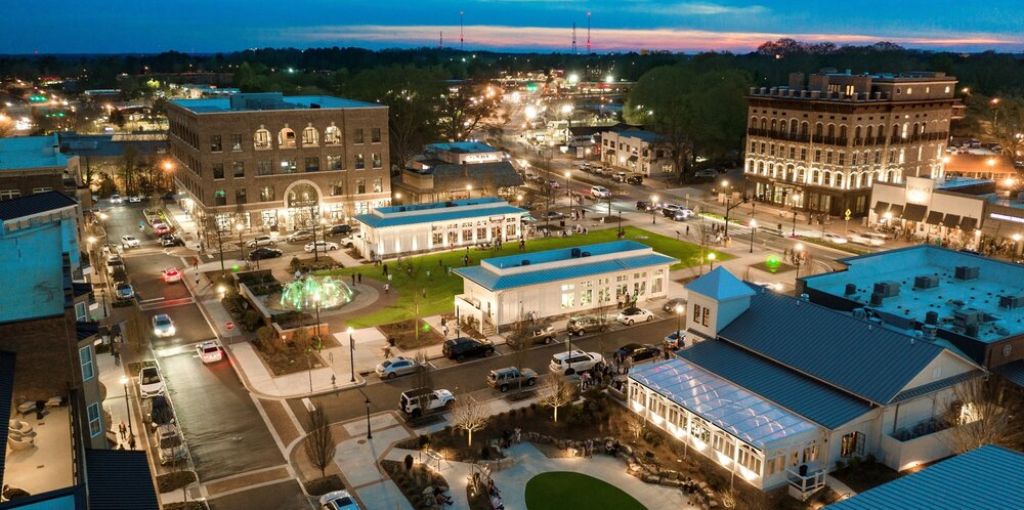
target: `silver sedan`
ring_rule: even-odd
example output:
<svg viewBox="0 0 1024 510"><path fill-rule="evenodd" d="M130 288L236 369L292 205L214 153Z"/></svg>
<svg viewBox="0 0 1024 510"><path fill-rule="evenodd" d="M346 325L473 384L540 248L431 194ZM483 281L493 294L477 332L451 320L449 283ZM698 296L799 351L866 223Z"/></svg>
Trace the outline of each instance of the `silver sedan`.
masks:
<svg viewBox="0 0 1024 510"><path fill-rule="evenodd" d="M415 373L419 368L418 363L414 360L399 356L385 361L379 364L375 369L375 373L382 379L391 379L403 375Z"/></svg>

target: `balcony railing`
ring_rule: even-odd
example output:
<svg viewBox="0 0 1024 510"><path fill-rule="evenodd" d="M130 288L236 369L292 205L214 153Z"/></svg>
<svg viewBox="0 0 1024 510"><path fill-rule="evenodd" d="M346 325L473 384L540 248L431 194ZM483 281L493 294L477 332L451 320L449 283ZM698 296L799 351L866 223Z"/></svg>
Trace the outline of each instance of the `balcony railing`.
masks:
<svg viewBox="0 0 1024 510"><path fill-rule="evenodd" d="M787 481L789 485L789 494L795 498L805 501L813 494L825 486L826 471L816 466L809 466L805 474L800 474L800 472L791 468L787 469Z"/></svg>

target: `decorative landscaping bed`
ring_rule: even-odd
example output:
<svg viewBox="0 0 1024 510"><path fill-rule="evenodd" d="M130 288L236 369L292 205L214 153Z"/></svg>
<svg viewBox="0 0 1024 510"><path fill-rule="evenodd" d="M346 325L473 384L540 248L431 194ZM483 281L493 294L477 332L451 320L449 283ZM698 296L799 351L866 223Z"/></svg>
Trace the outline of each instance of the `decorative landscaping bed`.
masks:
<svg viewBox="0 0 1024 510"><path fill-rule="evenodd" d="M449 489L449 485L443 476L421 464L413 465L410 457L405 463L401 462L385 460L380 461L380 465L415 509L429 509L436 508L436 502L434 498L432 488L441 487L446 493Z"/></svg>
<svg viewBox="0 0 1024 510"><path fill-rule="evenodd" d="M328 475L328 476L311 480L304 483L304 487L309 494L315 496L320 496L329 492L345 489L345 486L341 479L336 475Z"/></svg>
<svg viewBox="0 0 1024 510"><path fill-rule="evenodd" d="M431 327L423 320L418 321L419 326L418 337L414 327L414 319L378 326L378 328L385 337L389 339L393 339L398 347L404 350L415 349L440 343L444 340L442 334Z"/></svg>
<svg viewBox="0 0 1024 510"><path fill-rule="evenodd" d="M159 492L164 493L180 489L196 481L196 474L192 471L178 471L157 476L157 484Z"/></svg>

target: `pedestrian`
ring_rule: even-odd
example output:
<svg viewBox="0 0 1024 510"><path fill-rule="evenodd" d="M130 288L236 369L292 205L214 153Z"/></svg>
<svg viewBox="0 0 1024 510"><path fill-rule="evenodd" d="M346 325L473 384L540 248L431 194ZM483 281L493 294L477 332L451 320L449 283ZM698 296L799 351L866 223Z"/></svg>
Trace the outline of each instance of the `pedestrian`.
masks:
<svg viewBox="0 0 1024 510"><path fill-rule="evenodd" d="M385 283L384 288L385 294L388 294L389 292L389 283Z"/></svg>
<svg viewBox="0 0 1024 510"><path fill-rule="evenodd" d="M392 352L390 346L385 346L383 349L384 359L387 360L391 358L392 356Z"/></svg>
<svg viewBox="0 0 1024 510"><path fill-rule="evenodd" d="M119 433L122 441L126 440L127 434L127 429L125 424L122 420L119 424Z"/></svg>
<svg viewBox="0 0 1024 510"><path fill-rule="evenodd" d="M136 442L135 437L132 433L129 437L129 447L132 451L136 449Z"/></svg>
<svg viewBox="0 0 1024 510"><path fill-rule="evenodd" d="M359 273L357 275L357 280L360 285L362 280L362 275L363 274Z"/></svg>
<svg viewBox="0 0 1024 510"><path fill-rule="evenodd" d="M383 263L382 267L383 275L387 276L389 275L387 263Z"/></svg>
<svg viewBox="0 0 1024 510"><path fill-rule="evenodd" d="M352 286L356 285L356 275L354 272L351 276Z"/></svg>
<svg viewBox="0 0 1024 510"><path fill-rule="evenodd" d="M114 344L113 346L112 344L111 352L115 362L115 366L120 366L120 356L119 349L115 346L118 344Z"/></svg>
<svg viewBox="0 0 1024 510"><path fill-rule="evenodd" d="M519 249L521 250L525 250L525 239L521 239L519 242Z"/></svg>
<svg viewBox="0 0 1024 510"><path fill-rule="evenodd" d="M447 338L449 334L449 329L447 325L448 324L442 324L442 329L444 337Z"/></svg>
<svg viewBox="0 0 1024 510"><path fill-rule="evenodd" d="M470 261L470 258L468 254L466 256L465 254L463 258L464 266L468 266Z"/></svg>

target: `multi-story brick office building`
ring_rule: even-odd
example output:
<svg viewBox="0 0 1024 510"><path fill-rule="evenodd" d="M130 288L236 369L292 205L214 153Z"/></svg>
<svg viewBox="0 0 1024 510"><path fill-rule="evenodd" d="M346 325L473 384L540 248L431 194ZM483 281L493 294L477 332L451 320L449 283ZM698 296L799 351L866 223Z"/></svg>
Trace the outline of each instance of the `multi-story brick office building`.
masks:
<svg viewBox="0 0 1024 510"><path fill-rule="evenodd" d="M390 203L388 135L388 110L385 106L326 96L283 96L279 93L243 93L221 98L171 100L168 105L170 152L180 165L175 171L175 181L183 197L183 205L203 224L227 229L240 222L248 229L260 231L290 230L324 219L331 222L345 221L351 216Z"/></svg>
<svg viewBox="0 0 1024 510"><path fill-rule="evenodd" d="M949 138L950 121L959 111L959 101L954 97L956 78L939 73L853 75L848 72L812 74L807 83L802 73L791 74L788 87L751 88L748 98L748 127L745 152L746 193L754 199L810 212L842 216L847 209L855 216L865 215L868 209L872 183L876 181L899 183L906 176L942 177L944 152Z"/></svg>

